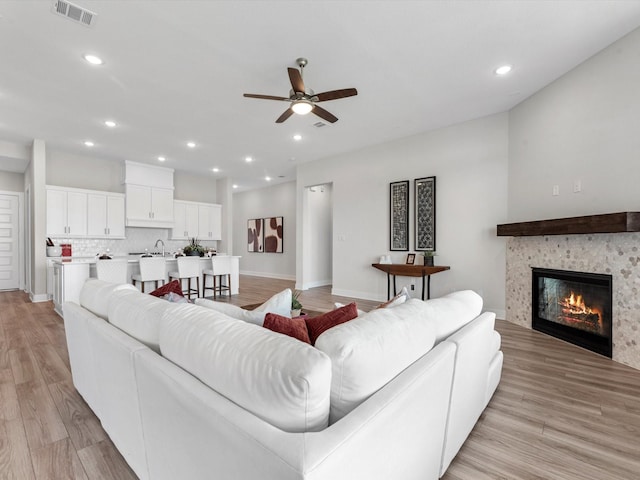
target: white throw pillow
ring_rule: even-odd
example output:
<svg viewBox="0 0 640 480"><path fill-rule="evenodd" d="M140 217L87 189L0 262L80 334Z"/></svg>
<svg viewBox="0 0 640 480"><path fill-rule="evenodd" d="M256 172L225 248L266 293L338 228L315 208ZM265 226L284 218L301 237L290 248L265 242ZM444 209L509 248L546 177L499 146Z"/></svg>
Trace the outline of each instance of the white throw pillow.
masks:
<svg viewBox="0 0 640 480"><path fill-rule="evenodd" d="M210 309L224 314L234 319L242 320L246 322L262 326L267 312L259 312L243 309L238 306L226 303L213 301L206 299L199 298L194 301L196 305Z"/></svg>
<svg viewBox="0 0 640 480"><path fill-rule="evenodd" d="M261 326L263 325L266 313L273 313L290 318L291 316L291 309L292 293L290 289L287 289L274 295L265 302L253 310L246 310L231 304L203 299L196 299L194 304L221 312L233 318L238 319Z"/></svg>
<svg viewBox="0 0 640 480"><path fill-rule="evenodd" d="M159 353L159 338L160 324L163 313L167 310L182 306L151 295L141 293L136 289L132 290L122 290L114 292L109 303L108 314L108 321L129 335Z"/></svg>
<svg viewBox="0 0 640 480"><path fill-rule="evenodd" d="M276 427L289 432L320 431L328 425L331 381L331 362L325 354L307 344L295 339L252 324L231 319L219 312L192 305L181 305L180 309L167 311L163 319L160 335L160 346L162 355L190 373L217 392Z"/></svg>
<svg viewBox="0 0 640 480"><path fill-rule="evenodd" d="M292 293L291 289L286 289L274 295L261 305L253 310L257 312L273 313L290 318L291 316Z"/></svg>
<svg viewBox="0 0 640 480"><path fill-rule="evenodd" d="M116 284L92 278L86 280L80 292L79 301L80 305L95 315L106 320L108 316L108 307L112 293L116 291L125 290L137 290L132 284Z"/></svg>
<svg viewBox="0 0 640 480"><path fill-rule="evenodd" d="M329 329L318 337L315 347L327 354L331 360L332 374L330 424L343 417L432 348L435 341L434 325L425 320L426 303L415 298L393 308L376 309L351 321Z"/></svg>

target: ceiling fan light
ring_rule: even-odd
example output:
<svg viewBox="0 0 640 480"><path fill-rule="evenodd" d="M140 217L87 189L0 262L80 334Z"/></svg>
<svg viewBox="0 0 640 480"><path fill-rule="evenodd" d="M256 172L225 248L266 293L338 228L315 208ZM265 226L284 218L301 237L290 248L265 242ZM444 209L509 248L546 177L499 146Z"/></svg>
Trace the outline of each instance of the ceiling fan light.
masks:
<svg viewBox="0 0 640 480"><path fill-rule="evenodd" d="M291 110L292 109L294 113L301 115L305 115L311 112L314 106L310 101L303 99L295 101L291 106Z"/></svg>

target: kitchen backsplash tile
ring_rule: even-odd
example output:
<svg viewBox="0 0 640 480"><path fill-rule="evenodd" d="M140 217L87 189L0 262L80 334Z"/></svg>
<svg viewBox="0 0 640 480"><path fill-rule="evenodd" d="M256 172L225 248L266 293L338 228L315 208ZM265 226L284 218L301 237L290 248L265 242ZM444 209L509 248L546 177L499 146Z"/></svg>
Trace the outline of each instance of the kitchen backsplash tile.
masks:
<svg viewBox="0 0 640 480"><path fill-rule="evenodd" d="M113 256L126 255L130 253L149 251L161 251L161 245L157 248L153 246L159 238L165 243L165 252L174 252L186 246L189 241L181 240L169 240L169 229L140 228L128 227L125 232L126 238L117 240L88 238L84 239L72 238L56 238L53 242L57 245L64 243L68 243L72 245L72 255L77 257L92 256L106 252L108 250ZM204 247L217 248L217 241L200 241Z"/></svg>

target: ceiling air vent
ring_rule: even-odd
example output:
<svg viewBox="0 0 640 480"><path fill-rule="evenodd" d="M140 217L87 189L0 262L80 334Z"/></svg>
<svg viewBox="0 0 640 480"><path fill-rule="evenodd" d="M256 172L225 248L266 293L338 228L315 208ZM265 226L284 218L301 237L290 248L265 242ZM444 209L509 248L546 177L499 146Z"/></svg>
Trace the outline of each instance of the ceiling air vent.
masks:
<svg viewBox="0 0 640 480"><path fill-rule="evenodd" d="M93 26L97 18L97 14L77 5L73 4L73 3L61 0L54 0L52 6L53 13L60 15L82 25L89 27Z"/></svg>
<svg viewBox="0 0 640 480"><path fill-rule="evenodd" d="M317 122L313 124L315 127L320 128L326 126L326 124L320 121Z"/></svg>

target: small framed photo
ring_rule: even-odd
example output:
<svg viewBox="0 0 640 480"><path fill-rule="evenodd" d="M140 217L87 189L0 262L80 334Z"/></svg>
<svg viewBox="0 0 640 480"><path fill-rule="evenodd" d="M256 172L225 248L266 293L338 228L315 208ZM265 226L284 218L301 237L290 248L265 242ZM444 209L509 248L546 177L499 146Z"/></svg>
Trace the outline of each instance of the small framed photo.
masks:
<svg viewBox="0 0 640 480"><path fill-rule="evenodd" d="M411 265L413 265L415 261L415 254L413 253L409 253L411 254L407 254L406 263L406 264Z"/></svg>

